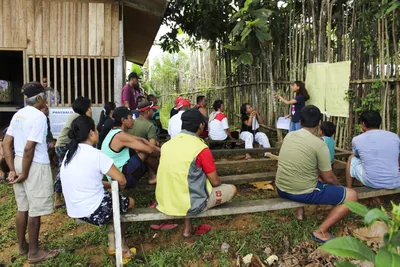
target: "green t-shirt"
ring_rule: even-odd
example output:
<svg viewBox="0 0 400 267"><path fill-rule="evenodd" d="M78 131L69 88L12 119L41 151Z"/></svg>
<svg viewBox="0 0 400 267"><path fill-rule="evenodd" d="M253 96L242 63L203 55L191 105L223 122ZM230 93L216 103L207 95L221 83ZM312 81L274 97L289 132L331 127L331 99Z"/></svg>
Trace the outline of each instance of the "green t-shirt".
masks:
<svg viewBox="0 0 400 267"><path fill-rule="evenodd" d="M147 139L147 140L156 139L157 135L156 133L157 129L157 128L151 121L143 119L144 118L138 117L140 118L135 119L134 123L133 128L128 130L128 134L129 133L135 136L140 137Z"/></svg>
<svg viewBox="0 0 400 267"><path fill-rule="evenodd" d="M328 148L324 141L304 129L301 129L290 133L286 136L280 149L278 167L276 179L276 186L282 191L292 194L305 194L313 191L318 181L318 170L323 171L327 171L331 170L331 160Z"/></svg>
<svg viewBox="0 0 400 267"><path fill-rule="evenodd" d="M58 147L63 147L70 143L71 140L69 139L68 134L69 131L73 120L80 116L80 114L76 113L72 113L68 118L66 123L62 129L60 134L58 138L55 146Z"/></svg>

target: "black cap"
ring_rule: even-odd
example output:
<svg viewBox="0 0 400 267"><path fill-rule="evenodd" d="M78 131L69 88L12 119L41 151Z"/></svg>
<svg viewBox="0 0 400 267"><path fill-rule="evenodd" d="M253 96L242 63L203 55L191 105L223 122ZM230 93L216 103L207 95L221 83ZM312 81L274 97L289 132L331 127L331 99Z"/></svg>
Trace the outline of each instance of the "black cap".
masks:
<svg viewBox="0 0 400 267"><path fill-rule="evenodd" d="M206 119L203 115L198 109L192 108L193 109L189 109L184 112L181 117L182 123L182 124L189 125L198 126L202 123L206 121Z"/></svg>
<svg viewBox="0 0 400 267"><path fill-rule="evenodd" d="M132 79L133 78L139 79L137 78L139 78L137 73L135 72L131 72L128 76L128 81Z"/></svg>
<svg viewBox="0 0 400 267"><path fill-rule="evenodd" d="M127 118L128 116L133 114L133 111L124 106L120 106L122 107L118 107L113 111L113 115L112 116L117 124L121 125L122 123L122 118Z"/></svg>
<svg viewBox="0 0 400 267"><path fill-rule="evenodd" d="M29 98L37 95L43 92L45 92L45 88L38 82L31 82L26 84L22 86L23 92L23 94Z"/></svg>

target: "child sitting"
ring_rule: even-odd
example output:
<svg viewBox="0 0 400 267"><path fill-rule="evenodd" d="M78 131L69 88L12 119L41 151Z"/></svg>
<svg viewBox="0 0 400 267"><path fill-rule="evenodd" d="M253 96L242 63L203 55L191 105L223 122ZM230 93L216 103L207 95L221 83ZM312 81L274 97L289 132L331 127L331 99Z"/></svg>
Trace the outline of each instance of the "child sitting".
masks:
<svg viewBox="0 0 400 267"><path fill-rule="evenodd" d="M335 157L334 159L335 153L335 145L336 147L335 141L332 137L336 130L336 126L331 122L327 121L323 122L322 122L320 126L319 135L324 142L325 142L328 147L330 153L331 161L332 168L333 168ZM295 217L299 220L303 220L304 214L304 209L305 208L301 207L296 209L298 210L297 211Z"/></svg>

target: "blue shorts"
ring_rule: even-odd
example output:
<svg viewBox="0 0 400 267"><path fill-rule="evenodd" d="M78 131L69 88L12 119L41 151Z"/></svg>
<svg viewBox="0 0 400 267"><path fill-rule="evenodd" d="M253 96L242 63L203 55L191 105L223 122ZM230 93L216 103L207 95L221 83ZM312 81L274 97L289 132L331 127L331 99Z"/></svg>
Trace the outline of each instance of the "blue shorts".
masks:
<svg viewBox="0 0 400 267"><path fill-rule="evenodd" d="M335 206L343 203L346 197L346 188L342 186L331 185L322 183L319 180L315 188L311 193L303 194L292 194L281 191L278 187L277 189L279 196L282 198L288 199L297 202L309 204L324 205L330 205Z"/></svg>
<svg viewBox="0 0 400 267"><path fill-rule="evenodd" d="M127 181L126 188L130 188L134 187L137 183L137 182L147 171L147 166L141 159L137 154L134 154L129 160L122 168L122 172L125 176Z"/></svg>

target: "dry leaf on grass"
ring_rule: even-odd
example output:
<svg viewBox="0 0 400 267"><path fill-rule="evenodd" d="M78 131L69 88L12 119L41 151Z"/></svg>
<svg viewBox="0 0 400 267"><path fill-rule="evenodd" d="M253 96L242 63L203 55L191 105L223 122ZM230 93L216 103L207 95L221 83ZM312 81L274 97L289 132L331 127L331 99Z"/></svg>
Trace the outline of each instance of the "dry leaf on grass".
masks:
<svg viewBox="0 0 400 267"><path fill-rule="evenodd" d="M356 228L353 232L354 236L361 240L372 242L383 243L383 236L388 230L388 229L385 223L379 221L375 223L370 227L365 227L357 229Z"/></svg>
<svg viewBox="0 0 400 267"><path fill-rule="evenodd" d="M272 184L271 185L272 181L267 181L265 182L257 182L251 183L252 185L258 189L267 190L272 190L273 192L274 188Z"/></svg>

